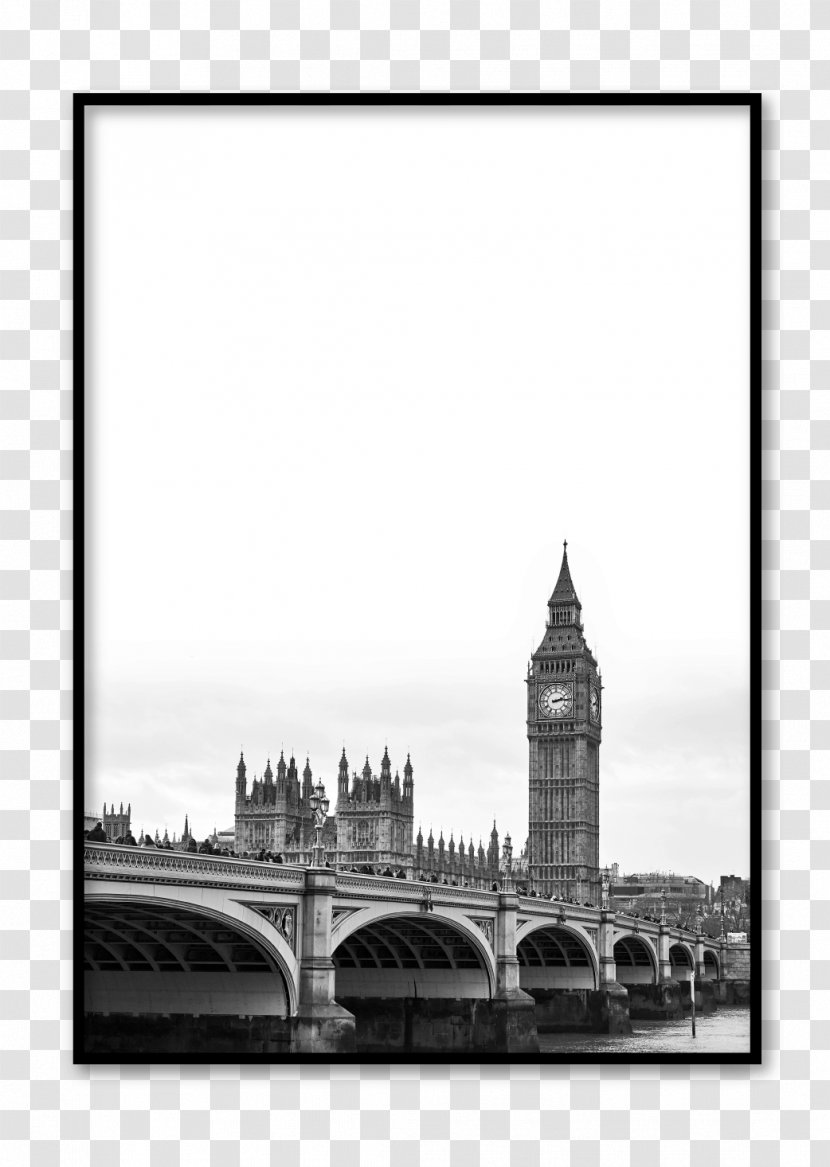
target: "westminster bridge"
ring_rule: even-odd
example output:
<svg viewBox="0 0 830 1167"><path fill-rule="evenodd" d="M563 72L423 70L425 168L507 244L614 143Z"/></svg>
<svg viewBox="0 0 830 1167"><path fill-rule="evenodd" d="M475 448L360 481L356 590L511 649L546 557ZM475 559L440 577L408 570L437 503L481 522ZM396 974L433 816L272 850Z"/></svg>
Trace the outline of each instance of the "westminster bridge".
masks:
<svg viewBox="0 0 830 1167"><path fill-rule="evenodd" d="M493 891L241 859L84 842L84 1001L86 1052L339 1053L412 1050L534 1052L539 1031L630 1032L630 1018L680 1016L694 993L698 1008L709 1009L748 992L749 946L727 944L696 932L605 910L520 895L508 877Z"/></svg>

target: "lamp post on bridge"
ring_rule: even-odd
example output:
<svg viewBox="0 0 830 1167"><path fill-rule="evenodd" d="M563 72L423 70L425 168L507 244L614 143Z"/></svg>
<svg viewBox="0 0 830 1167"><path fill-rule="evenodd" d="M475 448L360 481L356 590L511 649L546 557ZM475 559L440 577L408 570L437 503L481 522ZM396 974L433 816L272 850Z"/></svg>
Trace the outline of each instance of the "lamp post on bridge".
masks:
<svg viewBox="0 0 830 1167"><path fill-rule="evenodd" d="M314 815L315 837L315 842L312 854L311 867L325 867L325 853L322 840L322 835L330 804L321 779L310 796L309 804Z"/></svg>
<svg viewBox="0 0 830 1167"><path fill-rule="evenodd" d="M666 907L666 891L664 887L661 891L661 909L658 936L658 951L659 981L664 983L672 980L672 972L670 954L670 929L668 923Z"/></svg>
<svg viewBox="0 0 830 1167"><path fill-rule="evenodd" d="M723 883L721 883L720 891L721 897L721 930L720 939L722 943L725 939L725 895Z"/></svg>
<svg viewBox="0 0 830 1167"><path fill-rule="evenodd" d="M520 969L517 951L517 917L519 898L512 881L512 841L508 832L503 843L500 885L493 946L496 964L496 991L491 1003L496 1041L509 1052L539 1052L534 999L520 988Z"/></svg>
<svg viewBox="0 0 830 1167"><path fill-rule="evenodd" d="M302 927L300 934L298 1006L293 1022L292 1049L300 1053L340 1052L355 1053L355 1017L335 1001L335 967L332 957L332 907L336 884L335 871L326 869L322 835L330 804L321 780L308 798L314 816L315 840L310 868L305 874L305 884L301 907Z"/></svg>
<svg viewBox="0 0 830 1167"><path fill-rule="evenodd" d="M506 833L503 845L503 853L504 871L501 883L501 891L506 892L513 891L512 876L512 843L510 834Z"/></svg>

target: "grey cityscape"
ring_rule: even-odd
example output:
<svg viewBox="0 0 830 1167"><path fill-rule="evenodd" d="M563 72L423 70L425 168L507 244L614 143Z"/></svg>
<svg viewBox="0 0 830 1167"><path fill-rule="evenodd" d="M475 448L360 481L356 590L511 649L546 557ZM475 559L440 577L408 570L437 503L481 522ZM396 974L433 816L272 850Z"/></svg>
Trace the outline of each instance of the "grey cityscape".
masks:
<svg viewBox="0 0 830 1167"><path fill-rule="evenodd" d="M277 1056L383 1053L549 1054L627 1052L738 1052L748 1049L752 888L745 877L721 874L718 884L668 870L621 873L618 862L600 866L601 781L600 752L606 696L600 665L589 645L565 543L541 638L526 665L528 777L515 785L515 822L481 824L477 836L423 830L415 811L416 750L401 757L385 742L379 763L349 759L346 747L323 779L284 748L256 774L242 751L227 784L230 826L205 830L197 806L183 808L181 832L134 818L130 793L85 816L84 1027L87 1053Z"/></svg>

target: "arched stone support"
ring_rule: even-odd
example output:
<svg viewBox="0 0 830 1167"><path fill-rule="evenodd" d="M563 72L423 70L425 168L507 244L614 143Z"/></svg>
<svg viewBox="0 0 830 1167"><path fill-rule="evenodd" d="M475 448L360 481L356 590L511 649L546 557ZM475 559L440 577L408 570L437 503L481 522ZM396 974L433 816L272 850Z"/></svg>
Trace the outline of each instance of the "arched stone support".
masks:
<svg viewBox="0 0 830 1167"><path fill-rule="evenodd" d="M522 959L520 984L535 1000L538 1032L565 1032L582 1030L599 1033L626 1034L631 1032L627 989L616 982L616 967L613 950L614 914L603 911L598 928L588 931L580 921L566 919L563 912L551 919L540 915L523 923L518 933L518 950Z"/></svg>
<svg viewBox="0 0 830 1167"><path fill-rule="evenodd" d="M425 903L379 901L342 915L337 921L331 932L331 948L332 952L352 935L367 925L398 919L428 920L444 923L461 933L478 955L487 976L488 996L493 998L498 991L497 980L496 956L481 928L461 909L436 904L428 911Z"/></svg>
<svg viewBox="0 0 830 1167"><path fill-rule="evenodd" d="M298 987L298 962L287 941L268 920L241 901L225 888L201 888L195 897L191 888L167 885L152 889L140 885L136 887L116 881L97 880L85 892L85 902L92 904L137 904L173 913L178 909L199 914L211 920L225 923L228 927L237 931L263 949L280 971L285 983L289 1016L296 1011L299 998Z"/></svg>

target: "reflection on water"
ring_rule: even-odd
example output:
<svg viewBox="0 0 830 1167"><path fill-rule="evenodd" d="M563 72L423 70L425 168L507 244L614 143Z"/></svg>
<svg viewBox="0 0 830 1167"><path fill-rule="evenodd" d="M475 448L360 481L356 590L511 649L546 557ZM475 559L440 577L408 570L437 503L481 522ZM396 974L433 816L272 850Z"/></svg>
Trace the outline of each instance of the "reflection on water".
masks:
<svg viewBox="0 0 830 1167"><path fill-rule="evenodd" d="M688 1053L693 1054L748 1053L750 1048L750 1011L748 1007L725 1006L710 1014L696 1014L696 1037L692 1038L690 1013L680 1020L660 1021L632 1021L632 1035L623 1036L563 1034L539 1034L540 1052L549 1053L587 1052L596 1051L598 1058L608 1053Z"/></svg>

